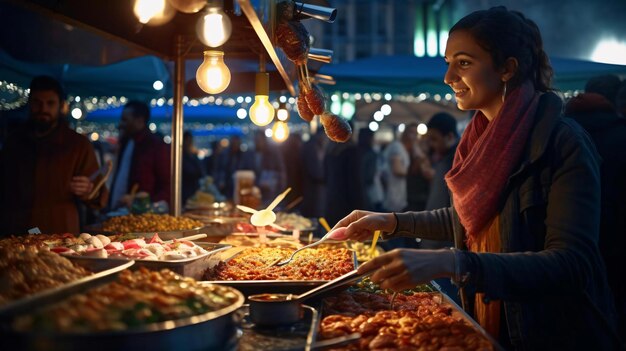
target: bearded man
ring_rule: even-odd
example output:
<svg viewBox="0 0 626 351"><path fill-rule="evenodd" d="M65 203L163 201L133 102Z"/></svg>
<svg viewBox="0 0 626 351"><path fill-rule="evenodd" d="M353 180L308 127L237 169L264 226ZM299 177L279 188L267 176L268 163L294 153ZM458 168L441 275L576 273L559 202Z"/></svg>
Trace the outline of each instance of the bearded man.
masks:
<svg viewBox="0 0 626 351"><path fill-rule="evenodd" d="M103 187L93 194L94 180L89 177L100 169L92 146L87 138L70 129L63 113L65 101L62 86L53 77L39 76L31 80L29 100L29 118L26 124L8 137L4 146L0 153L0 235L23 234L33 227L38 227L42 233L80 233L78 203L82 202L93 208L103 208L108 198L108 191Z"/></svg>

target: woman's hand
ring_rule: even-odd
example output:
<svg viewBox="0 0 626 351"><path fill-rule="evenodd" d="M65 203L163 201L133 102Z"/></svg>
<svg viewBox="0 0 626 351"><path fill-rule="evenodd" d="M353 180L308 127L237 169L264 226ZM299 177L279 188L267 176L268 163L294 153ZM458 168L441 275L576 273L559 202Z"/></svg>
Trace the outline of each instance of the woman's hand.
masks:
<svg viewBox="0 0 626 351"><path fill-rule="evenodd" d="M454 252L448 249L432 250L398 249L389 252L379 256L365 263L358 268L358 274L364 274L372 271L371 281L380 285L381 289L390 289L397 291L414 288L416 285L428 282L434 279L444 277L453 277L455 264Z"/></svg>
<svg viewBox="0 0 626 351"><path fill-rule="evenodd" d="M345 240L349 239L356 240L364 240L372 238L374 231L379 230L386 232L392 232L395 230L397 221L393 213L381 213L358 210L355 210L337 223L330 232L330 238L337 240Z"/></svg>

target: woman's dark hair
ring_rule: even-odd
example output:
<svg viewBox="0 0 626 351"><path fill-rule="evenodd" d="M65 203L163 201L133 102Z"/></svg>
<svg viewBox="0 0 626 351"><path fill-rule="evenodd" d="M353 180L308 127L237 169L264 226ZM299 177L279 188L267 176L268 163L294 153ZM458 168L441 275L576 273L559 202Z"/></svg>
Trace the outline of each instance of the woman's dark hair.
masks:
<svg viewBox="0 0 626 351"><path fill-rule="evenodd" d="M550 90L553 71L548 58L543 49L543 43L539 29L535 22L527 18L520 12L507 10L505 6L499 6L486 10L476 11L466 16L459 21L450 29L450 33L459 30L466 30L473 36L481 47L491 54L495 68L501 68L509 57L517 59L518 63L518 70L508 83L510 89L517 87L525 80L531 79L536 89L544 92Z"/></svg>

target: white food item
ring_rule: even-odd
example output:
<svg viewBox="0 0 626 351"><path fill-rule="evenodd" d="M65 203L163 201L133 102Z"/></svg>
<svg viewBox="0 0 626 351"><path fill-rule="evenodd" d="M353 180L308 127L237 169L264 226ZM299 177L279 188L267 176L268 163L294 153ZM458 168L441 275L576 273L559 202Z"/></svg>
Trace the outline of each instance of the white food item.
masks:
<svg viewBox="0 0 626 351"><path fill-rule="evenodd" d="M143 248L147 250L148 250L158 257L160 257L164 254L166 250L165 249L161 244L157 243L151 243L153 244L148 244Z"/></svg>
<svg viewBox="0 0 626 351"><path fill-rule="evenodd" d="M89 247L86 245L76 244L69 247L69 248L77 252L81 252L86 250Z"/></svg>
<svg viewBox="0 0 626 351"><path fill-rule="evenodd" d="M100 249L103 248L104 245L103 244L98 237L94 236L92 236L85 241L90 244L92 247Z"/></svg>
<svg viewBox="0 0 626 351"><path fill-rule="evenodd" d="M106 258L108 257L108 254L106 250L102 248L98 248L100 249L91 250L83 252L82 255L87 257Z"/></svg>
<svg viewBox="0 0 626 351"><path fill-rule="evenodd" d="M91 235L88 233L82 233L79 235L79 239L80 239L87 241L90 237L91 239Z"/></svg>
<svg viewBox="0 0 626 351"><path fill-rule="evenodd" d="M111 243L111 239L108 237L104 235L99 234L95 236L101 241L103 246L106 246Z"/></svg>

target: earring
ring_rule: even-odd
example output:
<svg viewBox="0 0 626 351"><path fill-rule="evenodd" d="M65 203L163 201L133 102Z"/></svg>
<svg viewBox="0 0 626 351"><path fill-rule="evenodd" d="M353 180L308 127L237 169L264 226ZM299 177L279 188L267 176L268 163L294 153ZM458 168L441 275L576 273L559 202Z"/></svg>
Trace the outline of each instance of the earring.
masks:
<svg viewBox="0 0 626 351"><path fill-rule="evenodd" d="M504 82L504 86L502 96L502 102L506 101L505 100L506 95L507 91L507 84L508 83Z"/></svg>

